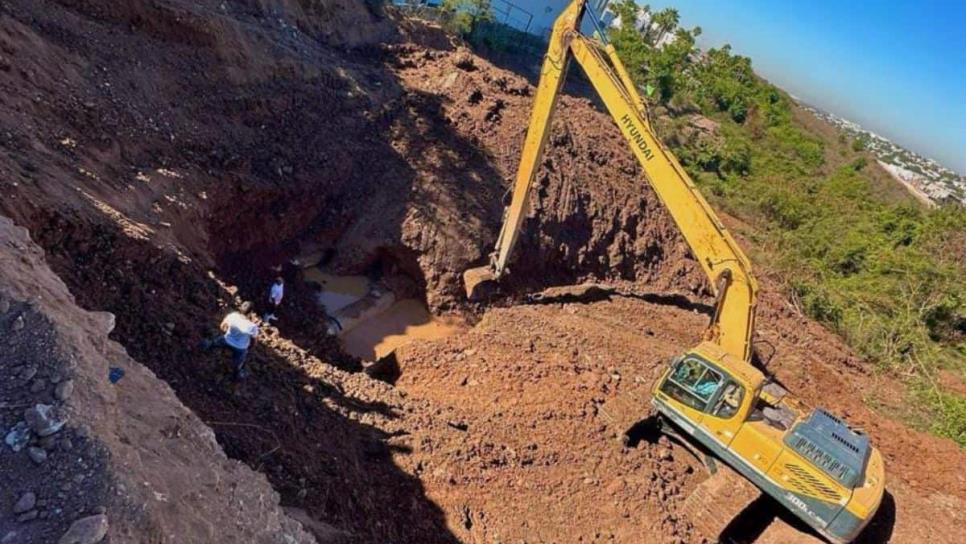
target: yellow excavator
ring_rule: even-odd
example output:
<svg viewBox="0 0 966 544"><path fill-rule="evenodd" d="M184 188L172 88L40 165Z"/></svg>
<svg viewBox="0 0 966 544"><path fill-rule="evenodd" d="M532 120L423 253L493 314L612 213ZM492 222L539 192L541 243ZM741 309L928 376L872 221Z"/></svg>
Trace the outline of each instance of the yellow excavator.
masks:
<svg viewBox="0 0 966 544"><path fill-rule="evenodd" d="M704 342L672 359L651 390L651 407L665 427L693 451L703 452L711 476L684 502L684 509L696 531L714 542L730 521L726 502L742 495L743 505L765 492L832 543L851 542L873 517L882 500L885 481L883 459L866 434L823 409L810 409L751 364L757 288L750 262L670 151L658 140L648 120L646 107L593 10L587 9L584 0L573 0L555 20L538 84L512 196L490 263L463 273L468 297L474 300L507 273L509 259L520 232L531 186L547 140L551 119L571 58L577 61L628 142L661 203L665 206L709 279L716 298ZM593 36L585 36L580 29L589 22ZM740 493L742 485L756 493Z"/></svg>

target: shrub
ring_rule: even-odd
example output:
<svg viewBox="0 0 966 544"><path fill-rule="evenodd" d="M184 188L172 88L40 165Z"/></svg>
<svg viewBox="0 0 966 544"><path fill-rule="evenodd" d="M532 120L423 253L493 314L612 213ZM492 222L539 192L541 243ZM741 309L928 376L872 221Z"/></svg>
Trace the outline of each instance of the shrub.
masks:
<svg viewBox="0 0 966 544"><path fill-rule="evenodd" d="M470 35L479 23L492 20L492 14L490 8L490 0L442 0L441 9L449 15L449 25L457 32L464 36Z"/></svg>

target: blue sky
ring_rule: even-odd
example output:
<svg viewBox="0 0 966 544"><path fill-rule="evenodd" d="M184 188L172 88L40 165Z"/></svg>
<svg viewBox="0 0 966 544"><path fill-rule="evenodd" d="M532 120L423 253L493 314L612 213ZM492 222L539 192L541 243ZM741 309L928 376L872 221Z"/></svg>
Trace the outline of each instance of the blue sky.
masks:
<svg viewBox="0 0 966 544"><path fill-rule="evenodd" d="M669 6L677 7L684 27L701 26L704 34L698 43L704 48L730 43L735 52L751 57L758 73L807 102L854 121L898 143L962 173L966 173L966 0L950 1L875 0L862 2L815 0L807 2L744 0L727 2L710 0L637 0L656 9Z"/></svg>

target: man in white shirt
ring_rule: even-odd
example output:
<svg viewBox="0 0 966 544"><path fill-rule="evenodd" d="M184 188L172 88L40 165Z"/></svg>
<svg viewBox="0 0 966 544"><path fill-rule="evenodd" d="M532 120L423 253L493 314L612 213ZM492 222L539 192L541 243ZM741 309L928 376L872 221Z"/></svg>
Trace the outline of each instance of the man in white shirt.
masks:
<svg viewBox="0 0 966 544"><path fill-rule="evenodd" d="M248 372L244 366L248 351L259 331L258 327L241 312L231 312L222 320L220 328L224 333L215 339L203 341L203 347L206 351L216 347L230 349L232 353L232 361L236 380L247 378Z"/></svg>
<svg viewBox="0 0 966 544"><path fill-rule="evenodd" d="M271 286L269 292L269 308L263 316L262 320L267 323L273 320L278 320L275 312L280 305L281 302L284 295L284 281L282 277L277 277Z"/></svg>

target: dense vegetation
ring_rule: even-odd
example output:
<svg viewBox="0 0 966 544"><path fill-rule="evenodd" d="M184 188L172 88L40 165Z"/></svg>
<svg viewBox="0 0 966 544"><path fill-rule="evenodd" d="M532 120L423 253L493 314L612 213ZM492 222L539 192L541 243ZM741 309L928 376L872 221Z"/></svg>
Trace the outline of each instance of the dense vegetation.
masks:
<svg viewBox="0 0 966 544"><path fill-rule="evenodd" d="M694 42L701 29L680 29L676 10L649 13L651 25L636 29L640 7L631 0L612 3L624 24L610 31L610 39L655 110L669 112L656 121L662 135L715 204L751 226L744 234L753 244L753 260L767 262L780 276L790 297L808 314L842 335L857 351L878 364L879 369L907 377L913 395L907 416L966 447L966 398L961 394L966 367L966 211L957 204L929 210L913 200L883 189L881 170L859 141L826 136L809 126L789 96L754 74L750 59L732 53L729 47L698 52ZM699 115L714 120L694 126Z"/></svg>
<svg viewBox="0 0 966 544"><path fill-rule="evenodd" d="M440 6L441 11L447 16L448 25L454 30L465 36L471 33L477 25L487 22L492 21L493 17L490 7L490 0L443 0Z"/></svg>

